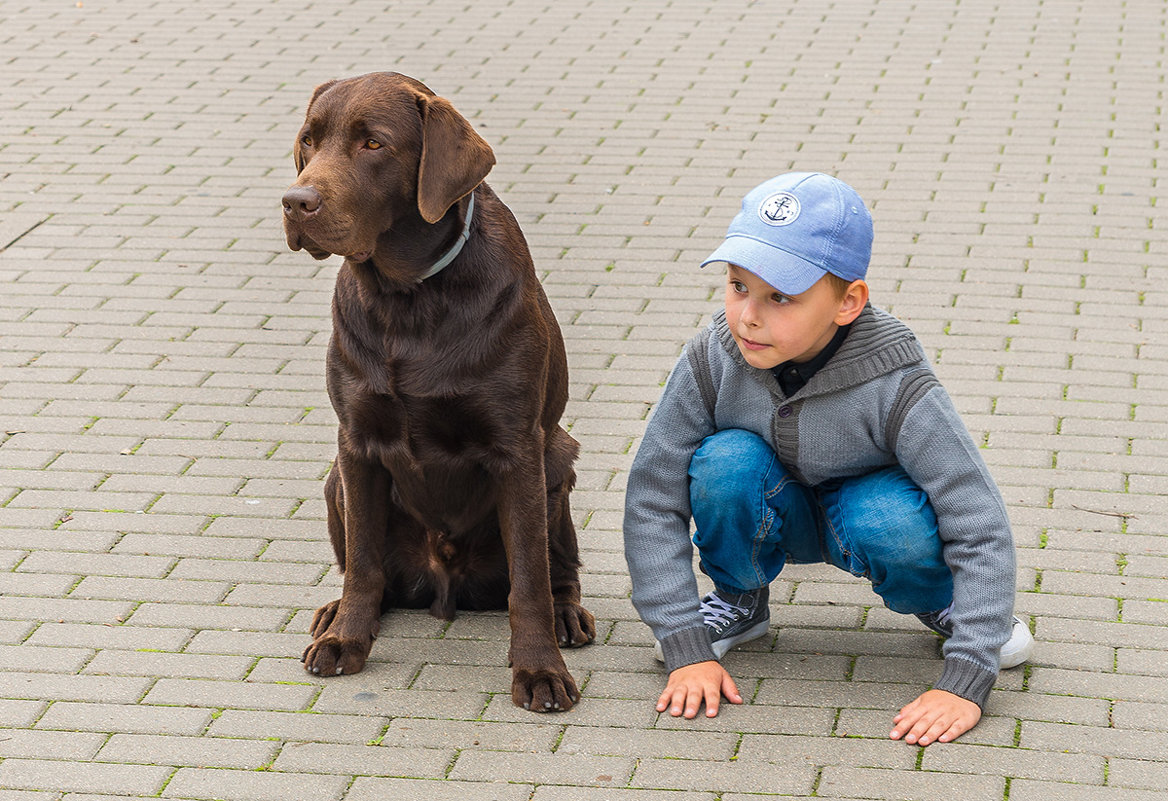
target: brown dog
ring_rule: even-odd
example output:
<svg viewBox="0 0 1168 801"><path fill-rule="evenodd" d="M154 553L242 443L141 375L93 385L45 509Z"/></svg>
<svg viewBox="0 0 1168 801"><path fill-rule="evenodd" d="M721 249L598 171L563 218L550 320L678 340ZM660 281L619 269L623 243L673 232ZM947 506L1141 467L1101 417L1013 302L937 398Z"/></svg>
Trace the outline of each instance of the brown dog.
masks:
<svg viewBox="0 0 1168 801"><path fill-rule="evenodd" d="M569 710L579 695L557 646L583 646L595 637L593 616L581 606L578 547L568 505L578 445L559 424L567 396L567 366L561 333L538 279L523 234L509 210L483 181L495 161L490 147L449 103L412 78L387 72L323 84L315 90L294 149L298 178L282 198L288 247L319 257L343 255L332 306L333 328L326 364L328 392L339 421L338 454L325 486L330 538L344 579L341 598L318 609L312 624L313 642L302 655L307 671L322 674L355 673L363 668L385 608L426 608L438 618L452 619L456 609L510 608L513 702L536 711Z"/></svg>

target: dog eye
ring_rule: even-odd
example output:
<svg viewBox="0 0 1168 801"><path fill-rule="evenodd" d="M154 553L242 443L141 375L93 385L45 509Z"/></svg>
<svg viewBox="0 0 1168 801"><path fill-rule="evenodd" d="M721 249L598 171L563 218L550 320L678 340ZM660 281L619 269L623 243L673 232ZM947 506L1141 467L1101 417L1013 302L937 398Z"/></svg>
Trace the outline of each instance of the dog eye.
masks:
<svg viewBox="0 0 1168 801"><path fill-rule="evenodd" d="M376 140L372 139L368 139L365 143L365 148L372 150L376 150L381 148L382 144Z"/></svg>
<svg viewBox="0 0 1168 801"><path fill-rule="evenodd" d="M300 141L302 145L309 148L313 146L313 141L311 135L303 135Z"/></svg>

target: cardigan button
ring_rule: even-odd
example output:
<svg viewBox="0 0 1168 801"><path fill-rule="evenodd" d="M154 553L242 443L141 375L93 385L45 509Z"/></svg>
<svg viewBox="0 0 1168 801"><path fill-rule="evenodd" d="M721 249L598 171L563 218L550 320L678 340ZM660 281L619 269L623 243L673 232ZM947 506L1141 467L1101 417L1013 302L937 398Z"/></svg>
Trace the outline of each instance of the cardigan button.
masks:
<svg viewBox="0 0 1168 801"><path fill-rule="evenodd" d="M786 405L778 408L778 414L780 418L786 418L790 416L793 412L791 406Z"/></svg>

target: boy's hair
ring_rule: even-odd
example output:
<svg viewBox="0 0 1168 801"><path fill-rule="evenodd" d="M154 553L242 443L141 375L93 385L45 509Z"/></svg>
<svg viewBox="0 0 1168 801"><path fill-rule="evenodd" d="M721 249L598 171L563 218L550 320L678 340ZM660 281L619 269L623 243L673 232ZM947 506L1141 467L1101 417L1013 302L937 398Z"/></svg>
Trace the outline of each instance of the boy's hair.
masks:
<svg viewBox="0 0 1168 801"><path fill-rule="evenodd" d="M836 300L841 301L846 297L848 289L854 282L840 277L829 272L824 275L824 279L828 285L832 288Z"/></svg>

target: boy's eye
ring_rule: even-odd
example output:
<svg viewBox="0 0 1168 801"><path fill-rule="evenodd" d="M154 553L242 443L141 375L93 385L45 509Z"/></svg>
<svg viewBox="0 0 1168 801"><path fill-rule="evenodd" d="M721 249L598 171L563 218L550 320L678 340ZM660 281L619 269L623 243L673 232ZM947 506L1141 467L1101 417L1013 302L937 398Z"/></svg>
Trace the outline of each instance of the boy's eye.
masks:
<svg viewBox="0 0 1168 801"><path fill-rule="evenodd" d="M790 298L784 295L776 293L772 295L772 301L776 303L783 304L790 302Z"/></svg>

